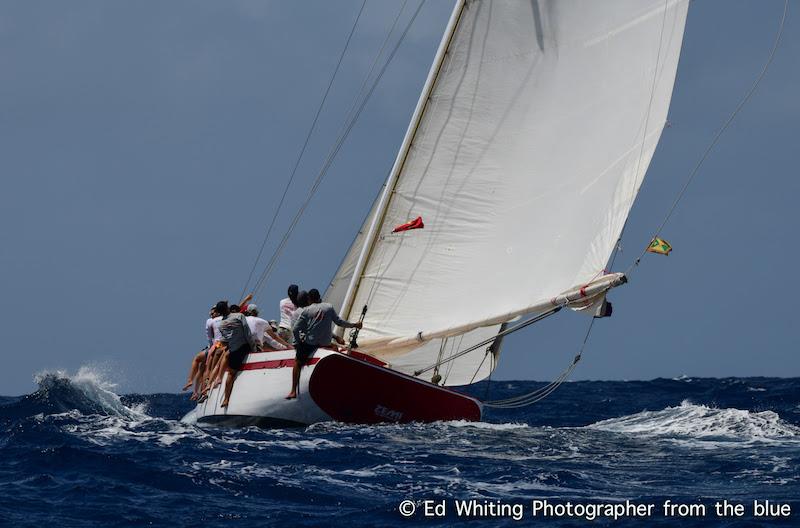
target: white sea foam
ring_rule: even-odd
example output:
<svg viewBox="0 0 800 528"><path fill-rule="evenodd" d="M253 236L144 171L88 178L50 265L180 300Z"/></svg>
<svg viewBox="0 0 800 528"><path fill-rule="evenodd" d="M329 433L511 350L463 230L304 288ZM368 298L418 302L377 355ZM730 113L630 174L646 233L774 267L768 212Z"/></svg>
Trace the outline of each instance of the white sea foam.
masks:
<svg viewBox="0 0 800 528"><path fill-rule="evenodd" d="M757 412L730 408L715 408L683 401L680 406L672 407L657 411L645 411L631 415L602 421L589 425L589 429L654 436L701 439L706 440L763 441L800 441L800 428L781 420L778 414L772 411Z"/></svg>
<svg viewBox="0 0 800 528"><path fill-rule="evenodd" d="M108 445L124 442L156 443L166 447L186 439L204 439L207 435L201 430L189 424L153 417L146 414L147 402L126 406L114 391L117 385L109 380L101 368L83 366L74 375L63 371L46 371L38 373L35 377L40 389L33 395L52 409L64 409L64 412L41 413L33 418L42 421L50 421L60 424L61 429L97 445Z"/></svg>
<svg viewBox="0 0 800 528"><path fill-rule="evenodd" d="M74 405L80 410L90 413L100 413L132 419L146 418L145 405L138 405L131 407L124 405L119 396L114 391L117 385L105 378L105 374L97 368L82 366L76 374L72 375L60 370L54 372L44 371L36 374L34 380L39 386L39 394L55 404Z"/></svg>
<svg viewBox="0 0 800 528"><path fill-rule="evenodd" d="M460 428L461 427L469 427L478 429L493 430L499 431L503 430L526 429L530 427L528 424L520 423L499 423L477 422L462 420L451 421L443 422L447 426Z"/></svg>

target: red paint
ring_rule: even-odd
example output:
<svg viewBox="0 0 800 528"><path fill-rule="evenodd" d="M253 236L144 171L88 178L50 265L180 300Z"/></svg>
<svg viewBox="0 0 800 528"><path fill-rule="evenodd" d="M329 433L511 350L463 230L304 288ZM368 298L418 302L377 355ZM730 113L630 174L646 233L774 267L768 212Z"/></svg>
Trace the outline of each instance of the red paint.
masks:
<svg viewBox="0 0 800 528"><path fill-rule="evenodd" d="M257 370L266 369L289 368L294 367L295 363L295 359L289 357L288 359L272 360L248 363L243 364L240 370ZM316 363L321 359L317 358L311 358L305 366L317 364Z"/></svg>
<svg viewBox="0 0 800 528"><path fill-rule="evenodd" d="M317 405L335 420L349 423L412 422L428 422L446 420L463 420L476 421L481 419L481 408L478 401L470 397L397 372L346 356L337 354L322 357L314 370L309 382L309 393Z"/></svg>
<svg viewBox="0 0 800 528"><path fill-rule="evenodd" d="M364 353L359 352L355 350L351 350L348 354L352 357L380 366L385 366L386 363L377 358Z"/></svg>

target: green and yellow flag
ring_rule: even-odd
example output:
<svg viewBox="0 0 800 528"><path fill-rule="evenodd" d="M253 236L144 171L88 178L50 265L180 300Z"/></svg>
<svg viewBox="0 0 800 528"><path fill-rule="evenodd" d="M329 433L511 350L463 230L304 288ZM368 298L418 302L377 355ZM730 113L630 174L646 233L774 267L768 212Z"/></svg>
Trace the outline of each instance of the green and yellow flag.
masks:
<svg viewBox="0 0 800 528"><path fill-rule="evenodd" d="M655 253L659 254L668 255L672 250L672 246L666 241L660 238L654 238L651 242L650 246L648 247L647 252Z"/></svg>

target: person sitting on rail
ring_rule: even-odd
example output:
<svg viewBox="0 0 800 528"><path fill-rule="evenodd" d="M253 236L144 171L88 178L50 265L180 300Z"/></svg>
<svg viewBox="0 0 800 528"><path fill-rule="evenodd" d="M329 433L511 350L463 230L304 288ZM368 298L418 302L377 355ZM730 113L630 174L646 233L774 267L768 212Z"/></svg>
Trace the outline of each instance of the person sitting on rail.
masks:
<svg viewBox="0 0 800 528"><path fill-rule="evenodd" d="M196 399L199 395L201 382L203 378L202 375L205 371L206 361L209 355L209 349L213 346L215 341L214 337L216 332L218 336L218 325L215 331L214 324L215 320L222 320L217 315L216 310L216 306L211 306L209 313L209 317L206 322L206 328L207 346L194 357L190 367L189 375L186 383L182 391L188 390L193 385L195 385L191 399Z"/></svg>
<svg viewBox="0 0 800 528"><path fill-rule="evenodd" d="M222 336L220 342L225 348L220 365L220 373L227 373L223 400L219 407L227 408L237 373L241 368L248 354L253 351L254 340L251 334L246 317L238 312L233 312L223 316L220 328Z"/></svg>
<svg viewBox="0 0 800 528"><path fill-rule="evenodd" d="M319 346L330 346L333 334L332 329L333 324L346 328L362 328L362 322L352 323L341 319L331 304L323 303L318 290L313 289L308 292L309 306L302 309L293 327L294 344L296 352L295 363L292 375L292 387L285 399L293 399L297 397L301 369L309 360Z"/></svg>
<svg viewBox="0 0 800 528"><path fill-rule="evenodd" d="M208 349L204 371L197 374L200 378L198 393L200 401L204 399L211 387L211 385L217 372L222 357L223 349L221 345L221 338L222 336L220 328L224 314L228 314L230 310L227 301L218 301L215 306L215 311L216 315L211 322L211 327L207 326L207 338L213 342Z"/></svg>
<svg viewBox="0 0 800 528"><path fill-rule="evenodd" d="M268 322L258 316L259 312L257 306L251 303L248 306L246 313L247 324L253 337L256 342L256 349L260 351L266 347L273 350L283 350L292 347L273 332Z"/></svg>
<svg viewBox="0 0 800 528"><path fill-rule="evenodd" d="M296 284L290 284L287 291L288 297L281 300L279 304L280 321L279 323L278 334L285 342L291 342L291 318L292 314L299 306L298 302L299 288Z"/></svg>
<svg viewBox="0 0 800 528"><path fill-rule="evenodd" d="M224 375L227 370L225 359L227 355L226 352L231 352L226 346L218 348L219 353L216 354L213 361L211 371L207 383L206 392L217 387L221 384ZM241 305L233 304L228 307L228 314L237 314L244 315L241 310ZM255 349L255 345L253 342L253 349ZM223 325L221 321L220 326Z"/></svg>

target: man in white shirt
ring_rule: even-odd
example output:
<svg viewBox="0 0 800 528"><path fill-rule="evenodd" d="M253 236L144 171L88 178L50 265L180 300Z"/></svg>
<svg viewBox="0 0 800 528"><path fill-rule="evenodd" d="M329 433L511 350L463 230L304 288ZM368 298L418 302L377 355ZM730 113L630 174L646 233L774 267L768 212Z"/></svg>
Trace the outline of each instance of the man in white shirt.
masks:
<svg viewBox="0 0 800 528"><path fill-rule="evenodd" d="M209 353L216 341L218 341L221 335L219 332L219 323L222 319L217 313L216 306L212 306L209 313L209 317L205 324L207 343L207 347L201 351L193 358L190 369L189 376L185 385L182 390L188 390L192 385L196 385L191 398L195 399L198 397L200 390L200 383L202 380L202 375L206 370Z"/></svg>
<svg viewBox="0 0 800 528"><path fill-rule="evenodd" d="M287 291L288 297L281 300L279 304L280 315L280 319L278 331L278 335L286 342L291 342L291 327L292 329L291 318L293 313L298 307L298 300L299 288L297 285L293 284L289 286Z"/></svg>
<svg viewBox="0 0 800 528"><path fill-rule="evenodd" d="M217 315L208 318L206 322L206 334L207 340L209 347L221 338L220 328L220 324L222 320L222 316ZM214 311L214 315L217 312L212 308Z"/></svg>
<svg viewBox="0 0 800 528"><path fill-rule="evenodd" d="M268 321L258 317L259 312L257 306L252 303L248 305L246 320L251 333L256 342L258 348L261 349L265 346L275 350L282 350L291 347L272 331Z"/></svg>

